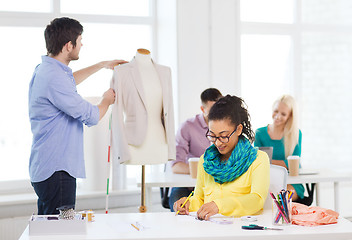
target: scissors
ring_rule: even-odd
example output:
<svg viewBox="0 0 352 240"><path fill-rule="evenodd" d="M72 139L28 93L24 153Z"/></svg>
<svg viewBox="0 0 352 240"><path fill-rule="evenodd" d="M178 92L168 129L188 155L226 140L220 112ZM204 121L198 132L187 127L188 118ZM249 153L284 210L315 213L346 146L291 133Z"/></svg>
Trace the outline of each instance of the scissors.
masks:
<svg viewBox="0 0 352 240"><path fill-rule="evenodd" d="M261 226L255 224L251 224L247 226L242 226L242 229L249 230L282 230L284 229L278 228L273 228Z"/></svg>

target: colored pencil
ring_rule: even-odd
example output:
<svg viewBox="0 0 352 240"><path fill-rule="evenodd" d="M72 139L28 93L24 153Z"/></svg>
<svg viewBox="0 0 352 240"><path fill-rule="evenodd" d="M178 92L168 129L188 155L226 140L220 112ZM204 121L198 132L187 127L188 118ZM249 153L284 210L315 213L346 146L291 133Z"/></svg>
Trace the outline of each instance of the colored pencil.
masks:
<svg viewBox="0 0 352 240"><path fill-rule="evenodd" d="M140 231L140 229L138 227L131 223L131 227L132 225L136 230Z"/></svg>

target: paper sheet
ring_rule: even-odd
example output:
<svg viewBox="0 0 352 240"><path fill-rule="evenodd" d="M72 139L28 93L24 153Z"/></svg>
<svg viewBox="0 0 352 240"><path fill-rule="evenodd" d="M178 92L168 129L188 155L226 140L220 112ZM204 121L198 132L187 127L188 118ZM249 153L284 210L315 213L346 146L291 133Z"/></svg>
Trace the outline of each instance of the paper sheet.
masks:
<svg viewBox="0 0 352 240"><path fill-rule="evenodd" d="M225 216L221 214L216 214L212 216L211 216L209 220L211 222L219 224L233 224L234 220L234 217ZM179 215L176 217L181 217L180 219L184 220L185 221L201 221L202 223L202 220L198 220L197 217L197 212L190 212L189 215ZM207 222L209 221L205 221L203 222Z"/></svg>

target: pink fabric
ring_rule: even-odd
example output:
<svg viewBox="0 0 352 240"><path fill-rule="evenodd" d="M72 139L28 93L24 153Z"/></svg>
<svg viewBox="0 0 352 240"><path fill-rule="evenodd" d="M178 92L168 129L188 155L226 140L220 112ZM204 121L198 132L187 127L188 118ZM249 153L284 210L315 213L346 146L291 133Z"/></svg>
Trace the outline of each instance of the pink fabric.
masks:
<svg viewBox="0 0 352 240"><path fill-rule="evenodd" d="M294 224L304 226L313 226L338 223L337 222L337 218L338 220L339 213L336 212L332 210L319 207L309 207L305 205L298 203L293 202L291 212L292 210L292 215L291 220L293 225Z"/></svg>

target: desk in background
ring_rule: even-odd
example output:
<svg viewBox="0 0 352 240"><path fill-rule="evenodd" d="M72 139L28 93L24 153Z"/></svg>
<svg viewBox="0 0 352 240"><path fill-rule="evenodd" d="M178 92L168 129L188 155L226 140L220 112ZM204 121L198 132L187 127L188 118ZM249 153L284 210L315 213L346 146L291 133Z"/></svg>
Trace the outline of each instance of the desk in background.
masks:
<svg viewBox="0 0 352 240"><path fill-rule="evenodd" d="M312 183L316 183L316 205L319 206L319 183L323 183L332 182L334 185L334 210L338 212L340 211L339 202L340 188L339 184L340 182L344 182L351 181L352 177L348 175L346 175L332 171L333 170L319 170L318 174L314 174L310 175L308 174L296 176L292 177L293 176L288 176L287 183L290 184L299 184Z"/></svg>
<svg viewBox="0 0 352 240"><path fill-rule="evenodd" d="M155 187L159 188L162 187L195 187L196 183L196 179L191 178L190 175L186 174L175 174L171 172L162 172L160 173L146 174L145 179L145 204L148 210L152 203L152 188ZM137 187L141 187L141 177L137 178Z"/></svg>
<svg viewBox="0 0 352 240"><path fill-rule="evenodd" d="M240 218L235 218L233 224L223 225L212 222L195 220L194 217L186 216L175 216L175 213L163 212L161 213L132 213L110 214L96 214L95 218L95 222L88 223L86 235L64 235L58 236L52 235L28 237L28 226L20 238L20 240L69 239L71 240L86 239L114 239L118 240L145 239L154 239L158 240L165 239L180 239L184 240L193 239L198 239L202 240L209 239L237 239L246 240L250 239L263 240L278 240L317 239L321 240L342 239L351 239L352 233L352 223L344 218L340 218L337 224L313 227L305 227L294 225L290 225L283 227L284 231L260 230L242 230L240 226L250 224L250 222L241 221ZM266 226L271 226L271 210L265 210L262 214L257 216L258 220L255 224ZM146 227L144 230L138 231L130 225L135 224L137 221Z"/></svg>
<svg viewBox="0 0 352 240"><path fill-rule="evenodd" d="M319 206L319 183L330 182L334 183L334 210L339 212L339 197L340 193L339 188L339 183L352 180L352 176L345 175L329 170L321 170L316 174L308 175L306 174L293 177L289 176L287 180L287 184L295 184L316 183L316 202ZM151 197L152 196L151 192L153 187L194 187L196 183L196 179L191 179L190 175L184 174L176 174L169 172L163 172L159 173L147 174L145 180L146 200L146 204L147 208L150 207L152 202ZM136 183L140 188L140 181Z"/></svg>

